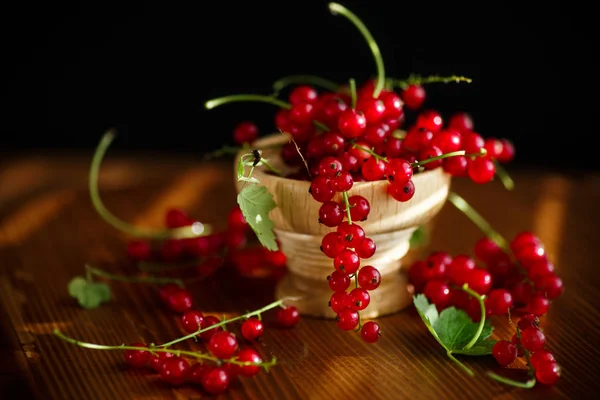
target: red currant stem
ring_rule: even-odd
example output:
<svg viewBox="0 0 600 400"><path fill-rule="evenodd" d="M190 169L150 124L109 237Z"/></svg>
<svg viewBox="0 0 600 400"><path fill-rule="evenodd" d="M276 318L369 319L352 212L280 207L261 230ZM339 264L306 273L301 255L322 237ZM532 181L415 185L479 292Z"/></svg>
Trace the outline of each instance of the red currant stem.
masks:
<svg viewBox="0 0 600 400"><path fill-rule="evenodd" d="M261 159L260 164L264 165L265 167L278 176L282 177L283 176L282 173L269 162L266 159L262 158Z"/></svg>
<svg viewBox="0 0 600 400"><path fill-rule="evenodd" d="M392 136L393 137L397 139L404 139L406 136L407 132L403 130L398 129L393 131Z"/></svg>
<svg viewBox="0 0 600 400"><path fill-rule="evenodd" d="M293 137L290 133L279 130L281 134L286 135L289 139L294 145L296 150L302 161L307 171L309 177L312 181L312 175L309 167L307 162L302 153L297 143Z"/></svg>
<svg viewBox="0 0 600 400"><path fill-rule="evenodd" d="M408 79L402 80L393 80L394 84L398 86L403 89L405 89L410 85L420 85L432 83L449 83L453 82L457 83L462 82L471 83L472 79L463 76L459 76L453 75L448 77L444 77L437 75L433 75L425 77L420 76L415 74L410 74Z"/></svg>
<svg viewBox="0 0 600 400"><path fill-rule="evenodd" d="M447 356L453 361L459 365L466 373L472 377L476 376L475 375L473 371L457 359L454 356L450 350L447 350Z"/></svg>
<svg viewBox="0 0 600 400"><path fill-rule="evenodd" d="M529 350L525 349L521 342L521 333L520 329L517 324L516 330L516 334L517 338L519 341L519 346L523 349L526 360L527 365L529 371L528 372L530 376L534 376L535 372L535 371L531 364L530 358L530 354Z"/></svg>
<svg viewBox="0 0 600 400"><path fill-rule="evenodd" d="M345 205L345 210L347 214L348 224L352 225L351 210L351 206L349 202L349 196L347 190L346 192L342 192L342 197L344 201Z"/></svg>
<svg viewBox="0 0 600 400"><path fill-rule="evenodd" d="M483 156L488 152L483 147L479 153L474 153L466 154L465 150L461 150L447 153L436 156L426 159L422 161L418 161L411 163L411 167L416 168L420 167L425 164L431 162L446 158L457 156L473 157L478 156Z"/></svg>
<svg viewBox="0 0 600 400"><path fill-rule="evenodd" d="M338 92L340 89L340 85L328 79L313 75L290 75L282 78L273 83L273 88L274 92L273 96L277 96L285 87L292 85L304 84L308 85L317 86L333 92Z"/></svg>
<svg viewBox="0 0 600 400"><path fill-rule="evenodd" d="M486 320L486 311L484 301L485 296L482 296L468 287L468 284L465 283L461 288L463 291L467 292L470 296L474 297L478 300L480 307L481 313L481 317L478 328L473 337L463 348L463 350L468 350L472 348L474 344L478 341L481 334L483 330Z"/></svg>
<svg viewBox="0 0 600 400"><path fill-rule="evenodd" d="M313 120L313 123L315 126L323 131L327 132L330 131L329 127L324 124L323 123L316 120Z"/></svg>
<svg viewBox="0 0 600 400"><path fill-rule="evenodd" d="M495 164L496 170L496 174L505 188L510 191L514 189L514 182L513 180L505 169L500 163L496 161Z"/></svg>
<svg viewBox="0 0 600 400"><path fill-rule="evenodd" d="M120 219L111 213L105 206L100 198L98 185L100 165L106 152L116 135L115 131L111 129L104 134L94 153L89 173L89 192L93 206L103 220L117 229L133 237L160 240L172 238L191 238L201 236L210 233L210 226L197 222L189 226L174 229L160 230L151 230L136 227Z"/></svg>
<svg viewBox="0 0 600 400"><path fill-rule="evenodd" d="M168 342L157 346L163 348L169 347L174 344L190 339L194 338L198 335L211 329L217 328L238 320L245 319L249 318L253 316L257 316L264 312L277 307L282 307L285 299L281 299L259 309L251 312L246 313L242 315L228 319L224 319L218 323L207 327L199 329L195 332L181 337Z"/></svg>
<svg viewBox="0 0 600 400"><path fill-rule="evenodd" d="M525 382L516 381L511 379L506 378L488 370L487 376L496 381L515 387L520 388L529 389L534 387L536 383L536 379L532 378Z"/></svg>
<svg viewBox="0 0 600 400"><path fill-rule="evenodd" d="M458 209L464 213L482 232L504 250L509 253L510 250L506 240L496 231L491 226L471 205L466 202L466 200L454 192L450 192L447 199Z"/></svg>
<svg viewBox="0 0 600 400"><path fill-rule="evenodd" d="M98 350L119 350L124 351L128 350L141 351L146 351L152 354L157 353L171 353L177 356L186 356L192 358L212 361L218 364L222 362L243 366L258 366L267 370L276 364L276 358L272 357L270 361L257 363L246 361L239 361L234 357L230 359L222 360L215 357L210 354L190 351L169 349L165 348L147 347L127 346L123 344L116 346L102 345L80 341L65 335L60 330L55 328L52 333L62 340L80 347Z"/></svg>
<svg viewBox="0 0 600 400"><path fill-rule="evenodd" d="M373 55L377 69L377 80L372 97L377 98L380 94L384 87L385 81L385 69L384 64L380 50L376 42L369 31L361 20L353 13L343 6L337 3L331 2L328 6L333 15L340 14L349 19L361 33L365 39Z"/></svg>
<svg viewBox="0 0 600 400"><path fill-rule="evenodd" d="M351 78L349 81L349 85L351 98L351 105L352 109L356 109L357 97L356 83L355 79Z"/></svg>
<svg viewBox="0 0 600 400"><path fill-rule="evenodd" d="M389 162L387 158L376 153L372 150L368 148L362 146L355 143L354 144L353 142L352 147L359 149L368 153L377 159L385 162Z"/></svg>
<svg viewBox="0 0 600 400"><path fill-rule="evenodd" d="M134 283L144 283L161 285L171 283L177 284L178 286L183 287L183 281L177 278L161 277L147 276L149 277L140 277L130 276L116 275L97 268L95 268L89 265L85 265L86 273L87 276L94 275L108 279L118 281Z"/></svg>

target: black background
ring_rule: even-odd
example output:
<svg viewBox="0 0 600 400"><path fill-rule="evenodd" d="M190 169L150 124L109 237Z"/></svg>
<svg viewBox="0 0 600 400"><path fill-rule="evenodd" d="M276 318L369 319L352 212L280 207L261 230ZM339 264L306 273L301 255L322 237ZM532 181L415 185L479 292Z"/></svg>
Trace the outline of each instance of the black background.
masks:
<svg viewBox="0 0 600 400"><path fill-rule="evenodd" d="M257 122L262 133L272 132L274 107L261 104L236 104L206 112L202 103L213 97L243 92L269 94L272 81L289 74L317 74L343 83L353 76L360 82L376 72L368 47L356 29L344 17L330 15L326 1L222 1L216 2L66 1L60 2L23 2L2 6L2 43L4 67L2 150L8 152L77 149L92 150L105 130L115 126L120 134L114 149L204 152L229 142L233 125L246 118ZM599 133L592 100L586 99L594 80L592 59L596 46L588 32L592 30L583 16L591 13L574 2L560 3L529 1L483 2L460 1L428 2L371 0L342 2L363 20L379 44L389 76L405 77L412 72L422 74L463 75L474 79L472 84L429 84L426 107L440 110L444 116L461 109L474 115L476 130L485 137L507 137L514 141L517 151L515 163L552 168L596 168L594 149L587 142Z"/></svg>

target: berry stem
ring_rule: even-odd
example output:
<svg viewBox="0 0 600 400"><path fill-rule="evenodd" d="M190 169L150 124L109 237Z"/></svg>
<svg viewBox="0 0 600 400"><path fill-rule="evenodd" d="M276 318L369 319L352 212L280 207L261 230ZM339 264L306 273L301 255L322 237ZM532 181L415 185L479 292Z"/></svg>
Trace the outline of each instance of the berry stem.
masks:
<svg viewBox="0 0 600 400"><path fill-rule="evenodd" d="M484 234L492 240L500 247L507 252L511 252L506 240L496 231L492 227L473 207L466 202L466 200L454 192L450 192L447 199L458 209L464 213Z"/></svg>
<svg viewBox="0 0 600 400"><path fill-rule="evenodd" d="M100 198L98 184L100 166L105 154L116 135L115 131L111 129L103 135L94 153L89 173L89 191L92 203L95 209L102 219L115 228L122 231L132 237L161 240L172 238L192 238L204 235L210 233L210 226L197 222L189 226L179 228L164 230L149 230L136 227L120 219L111 213L105 206Z"/></svg>
<svg viewBox="0 0 600 400"><path fill-rule="evenodd" d="M351 78L349 81L349 85L351 97L351 105L352 109L355 109L356 108L357 100L357 96L356 83L355 79Z"/></svg>
<svg viewBox="0 0 600 400"><path fill-rule="evenodd" d="M499 162L495 162L496 172L496 174L505 188L510 191L514 189L514 182L506 170Z"/></svg>
<svg viewBox="0 0 600 400"><path fill-rule="evenodd" d="M381 160L387 163L388 161L389 160L385 157L378 154L372 150L363 146L353 143L352 146L353 147L361 150L366 152L374 157L379 160Z"/></svg>
<svg viewBox="0 0 600 400"><path fill-rule="evenodd" d="M340 89L340 85L328 79L313 75L290 75L282 78L273 83L273 88L274 92L273 96L277 96L284 88L290 85L305 84L309 85L318 86L333 92L338 92Z"/></svg>
<svg viewBox="0 0 600 400"><path fill-rule="evenodd" d="M473 157L478 156L484 156L487 152L483 147L479 153L474 153L466 154L465 150L461 150L447 153L436 156L426 159L422 161L418 161L411 163L411 167L417 168L427 163L431 162L450 157L459 156Z"/></svg>
<svg viewBox="0 0 600 400"><path fill-rule="evenodd" d="M447 356L453 361L459 365L466 373L472 377L476 376L475 375L473 371L457 359L454 356L450 350L447 350Z"/></svg>
<svg viewBox="0 0 600 400"><path fill-rule="evenodd" d="M474 344L478 341L484 327L486 319L486 311L484 301L484 296L480 296L479 294L468 287L466 283L460 288L471 296L476 298L480 304L481 317L478 328L473 337L464 347L463 350L468 350L472 348Z"/></svg>
<svg viewBox="0 0 600 400"><path fill-rule="evenodd" d="M264 312L277 307L283 307L284 299L281 299L265 306L257 310L235 317L229 319L225 319L220 322L205 328L198 329L197 331L182 337L178 338L166 343L156 346L162 348L169 347L174 344L190 339L194 338L198 335L211 329L213 329L241 319L245 319L262 314Z"/></svg>
<svg viewBox="0 0 600 400"><path fill-rule="evenodd" d="M380 50L377 44L369 31L361 20L356 15L340 4L332 2L328 6L333 15L340 14L344 16L354 24L355 26L361 33L367 42L373 55L377 69L377 81L374 88L373 97L377 99L384 87L385 81L385 69L384 64Z"/></svg>
<svg viewBox="0 0 600 400"><path fill-rule="evenodd" d="M453 75L448 77L444 77L437 75L433 75L425 77L422 77L418 75L412 74L405 80L393 80L393 83L403 89L406 89L410 84L416 85L420 85L432 83L448 83L455 82L457 83L462 82L471 83L472 79L463 76L459 76Z"/></svg>
<svg viewBox="0 0 600 400"><path fill-rule="evenodd" d="M238 94L236 95L231 95L213 99L210 100L205 103L205 108L209 110L222 105L237 102L262 102L274 105L281 108L287 109L291 109L293 107L288 103L271 96L252 94Z"/></svg>
<svg viewBox="0 0 600 400"><path fill-rule="evenodd" d="M266 167L272 172L278 176L282 177L283 175L282 173L269 162L265 159L263 158L262 157L260 163Z"/></svg>
<svg viewBox="0 0 600 400"><path fill-rule="evenodd" d="M80 341L63 334L60 330L55 328L52 333L62 340L80 347L98 350L118 350L123 351L127 350L142 351L146 351L152 354L157 353L171 353L177 356L185 356L197 359L208 360L217 363L223 362L243 366L258 366L264 368L266 371L276 364L276 358L272 357L270 361L257 363L245 361L238 361L235 357L226 360L222 360L210 354L190 351L169 349L165 348L147 347L127 346L123 344L118 346L102 345Z"/></svg>
<svg viewBox="0 0 600 400"><path fill-rule="evenodd" d="M536 379L534 378L529 380L525 382L516 381L499 375L493 372L487 371L487 376L496 381L515 387L520 388L529 389L534 387L536 383Z"/></svg>
<svg viewBox="0 0 600 400"><path fill-rule="evenodd" d="M522 345L521 338L521 333L520 329L517 324L516 331L516 335L518 339L520 344L519 344L523 349L526 361L528 368L528 372L530 376L534 376L535 372L535 371L531 364L530 357L530 352Z"/></svg>
<svg viewBox="0 0 600 400"><path fill-rule="evenodd" d="M352 224L351 212L351 206L349 202L349 196L347 190L346 192L342 192L342 196L345 204L345 210L347 214L348 223L351 224Z"/></svg>
<svg viewBox="0 0 600 400"><path fill-rule="evenodd" d="M287 136L290 141L294 144L295 148L303 163L307 171L309 178L312 179L312 175L310 171L310 169L307 162L300 149L297 143L291 134L287 132L284 132L280 130L280 133Z"/></svg>
<svg viewBox="0 0 600 400"><path fill-rule="evenodd" d="M146 277L140 277L117 275L113 274L97 268L95 268L89 265L85 265L86 273L87 276L94 275L108 279L118 281L134 283L144 283L161 285L166 284L172 283L176 284L181 287L185 286L184 285L182 280L177 278L161 277L156 277L152 276Z"/></svg>

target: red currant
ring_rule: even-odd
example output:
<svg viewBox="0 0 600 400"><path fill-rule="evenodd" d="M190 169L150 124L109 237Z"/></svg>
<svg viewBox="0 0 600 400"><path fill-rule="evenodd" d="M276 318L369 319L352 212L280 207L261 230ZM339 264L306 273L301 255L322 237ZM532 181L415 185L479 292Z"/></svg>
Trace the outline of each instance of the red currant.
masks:
<svg viewBox="0 0 600 400"><path fill-rule="evenodd" d="M543 348L545 344L545 335L537 328L529 327L521 332L521 342L523 346L526 350L534 352Z"/></svg>
<svg viewBox="0 0 600 400"><path fill-rule="evenodd" d="M385 91L380 94L380 99L383 103L385 108L383 119L387 121L394 120L398 120L402 118L404 114L403 103L400 96L396 93L392 91Z"/></svg>
<svg viewBox="0 0 600 400"><path fill-rule="evenodd" d="M548 310L550 305L550 301L545 297L541 294L534 294L529 300L525 308L527 312L540 316L546 314Z"/></svg>
<svg viewBox="0 0 600 400"><path fill-rule="evenodd" d="M468 113L464 112L458 112L450 116L448 123L449 128L458 130L462 134L473 131L474 127L473 119Z"/></svg>
<svg viewBox="0 0 600 400"><path fill-rule="evenodd" d="M530 362L533 369L538 369L538 367L542 362L551 361L556 361L554 355L550 352L546 350L542 349L536 351L530 355Z"/></svg>
<svg viewBox="0 0 600 400"><path fill-rule="evenodd" d="M333 189L337 192L346 192L350 190L353 186L354 182L352 175L347 171L339 171L336 176L332 178L331 184Z"/></svg>
<svg viewBox="0 0 600 400"><path fill-rule="evenodd" d="M487 156L477 156L469 163L467 171L469 176L474 183L483 184L491 181L495 175L496 169L495 165L491 158Z"/></svg>
<svg viewBox="0 0 600 400"><path fill-rule="evenodd" d="M321 206L319 210L319 222L323 224L328 227L334 227L339 225L343 220L345 216L344 210L340 204L336 202L332 201L325 201Z"/></svg>
<svg viewBox="0 0 600 400"><path fill-rule="evenodd" d="M468 276L466 282L470 288L481 295L487 294L490 290L492 285L492 279L491 274L486 270L481 268L477 268L472 270Z"/></svg>
<svg viewBox="0 0 600 400"><path fill-rule="evenodd" d="M536 315L532 314L526 314L522 316L518 322L518 328L522 331L530 327L533 328L537 329L538 328L540 324L540 320L539 319Z"/></svg>
<svg viewBox="0 0 600 400"><path fill-rule="evenodd" d="M433 280L428 282L425 286L423 291L424 295L428 298L431 303L436 305L437 309L441 311L449 306L451 301L451 294L449 286L445 283L441 281Z"/></svg>
<svg viewBox="0 0 600 400"><path fill-rule="evenodd" d="M243 121L236 125L233 132L233 138L235 143L239 145L243 145L245 143L252 143L258 136L258 128L253 122L249 121Z"/></svg>
<svg viewBox="0 0 600 400"><path fill-rule="evenodd" d="M337 324L340 329L348 331L354 329L358 326L359 322L359 316L358 312L353 309L349 307L346 307L339 312L336 317Z"/></svg>
<svg viewBox="0 0 600 400"><path fill-rule="evenodd" d="M541 241L537 236L530 232L525 231L521 232L514 237L510 244L511 249L515 254L521 250L522 248L532 244L537 245L541 245Z"/></svg>
<svg viewBox="0 0 600 400"><path fill-rule="evenodd" d="M353 221L362 221L366 220L368 215L370 211L370 204L366 198L359 195L355 195L348 198L350 206L350 211L351 217Z"/></svg>
<svg viewBox="0 0 600 400"><path fill-rule="evenodd" d="M168 300L168 305L171 310L178 313L182 313L188 310L192 307L193 302L191 293L185 289L181 289L174 292L169 295Z"/></svg>
<svg viewBox="0 0 600 400"><path fill-rule="evenodd" d="M289 96L289 101L292 105L300 103L312 103L316 102L318 98L318 94L316 90L312 87L307 85L300 85L291 90Z"/></svg>
<svg viewBox="0 0 600 400"><path fill-rule="evenodd" d="M334 132L327 132L323 134L323 143L324 153L329 155L336 156L342 153L344 149L345 140L343 136L338 133ZM342 161L343 169L348 170L346 169Z"/></svg>
<svg viewBox="0 0 600 400"><path fill-rule="evenodd" d="M361 241L359 245L355 247L355 251L356 251L358 256L362 259L366 259L371 257L375 254L376 250L376 246L375 242L371 239L370 238L366 238Z"/></svg>
<svg viewBox="0 0 600 400"><path fill-rule="evenodd" d="M167 228L177 228L186 226L190 225L193 221L186 213L186 212L180 209L174 208L170 208L172 209L167 210L165 218L165 224Z"/></svg>
<svg viewBox="0 0 600 400"><path fill-rule="evenodd" d="M248 340L254 340L261 336L264 332L264 325L262 321L257 318L252 317L246 320L242 323L241 330L243 337Z"/></svg>
<svg viewBox="0 0 600 400"><path fill-rule="evenodd" d="M238 347L237 339L235 337L231 332L225 331L217 332L211 337L207 346L208 350L216 357L220 359L227 359L231 358L236 351Z"/></svg>
<svg viewBox="0 0 600 400"><path fill-rule="evenodd" d="M183 313L181 320L181 325L184 331L188 333L193 333L198 331L201 327L204 319L204 315L202 312L195 310L188 310Z"/></svg>
<svg viewBox="0 0 600 400"><path fill-rule="evenodd" d="M334 267L339 271L347 274L351 274L355 273L358 269L360 264L360 259L356 253L357 252L347 249L343 249L334 259Z"/></svg>
<svg viewBox="0 0 600 400"><path fill-rule="evenodd" d="M300 320L300 315L296 307L292 306L287 306L289 307L279 309L276 316L276 319L279 325L283 327L288 328L295 326Z"/></svg>
<svg viewBox="0 0 600 400"><path fill-rule="evenodd" d="M227 216L227 226L229 230L240 231L246 231L249 227L249 226L244 217L240 207L236 205L229 212Z"/></svg>
<svg viewBox="0 0 600 400"><path fill-rule="evenodd" d="M327 257L331 258L335 258L341 251L345 249L345 245L342 243L342 239L340 235L336 232L328 232L323 238L321 244L321 250Z"/></svg>
<svg viewBox="0 0 600 400"><path fill-rule="evenodd" d="M335 270L327 277L328 283L330 288L335 292L345 292L350 285L351 281L348 275L342 272Z"/></svg>
<svg viewBox="0 0 600 400"><path fill-rule="evenodd" d="M480 153L480 151L485 145L485 140L479 134L472 132L468 133L464 133L462 137L462 144L463 148L467 153L472 154Z"/></svg>
<svg viewBox="0 0 600 400"><path fill-rule="evenodd" d="M154 355L150 355L148 361L149 364L151 368L155 370L156 372L160 372L163 366L164 362L168 359L175 357L175 355L171 353L165 352L159 352Z"/></svg>
<svg viewBox="0 0 600 400"><path fill-rule="evenodd" d="M538 368L536 370L536 377L538 381L544 384L549 385L553 385L560 378L561 372L560 366L556 362L552 361L543 361L538 364Z"/></svg>
<svg viewBox="0 0 600 400"><path fill-rule="evenodd" d="M257 351L251 348L247 347L242 349L238 352L236 357L237 361L258 364L262 363L262 359ZM260 372L260 366L256 365L246 365L242 366L237 366L238 373L245 377L252 377Z"/></svg>
<svg viewBox="0 0 600 400"><path fill-rule="evenodd" d="M217 367L211 369L203 375L202 384L203 389L207 392L214 395L222 393L227 389L230 383L230 379L229 375L223 367Z"/></svg>
<svg viewBox="0 0 600 400"><path fill-rule="evenodd" d="M127 248L127 254L129 258L135 261L146 261L150 259L152 255L151 245L148 242L139 240L133 240L128 243Z"/></svg>
<svg viewBox="0 0 600 400"><path fill-rule="evenodd" d="M514 146L509 140L505 139L501 139L500 141L502 144L502 151L497 157L498 162L502 163L506 163L511 162L515 155L515 151Z"/></svg>
<svg viewBox="0 0 600 400"><path fill-rule="evenodd" d="M374 157L365 161L361 169L362 174L367 181L375 181L384 179L386 168L386 163L383 161Z"/></svg>
<svg viewBox="0 0 600 400"><path fill-rule="evenodd" d="M444 171L455 177L464 177L468 175L468 159L464 156L453 156L443 160L443 167Z"/></svg>
<svg viewBox="0 0 600 400"><path fill-rule="evenodd" d="M160 378L172 385L180 385L184 383L187 379L187 375L190 367L188 362L184 359L180 357L174 357L164 360L164 361L160 371Z"/></svg>
<svg viewBox="0 0 600 400"><path fill-rule="evenodd" d="M370 301L370 296L367 290L363 288L354 288L349 294L351 299L350 303L350 307L355 310L360 311L358 310L363 310L369 305Z"/></svg>
<svg viewBox="0 0 600 400"><path fill-rule="evenodd" d="M363 139L371 146L378 146L384 143L387 136L388 136L388 131L380 124L375 125L368 125L363 135ZM383 124L384 125L387 127L387 125Z"/></svg>
<svg viewBox="0 0 600 400"><path fill-rule="evenodd" d="M367 120L362 112L351 109L346 109L340 113L338 121L338 127L340 131L346 138L350 139L354 139L360 137L363 133L365 129L367 124Z"/></svg>
<svg viewBox="0 0 600 400"><path fill-rule="evenodd" d="M413 174L413 170L411 164L407 161L403 159L399 158L393 158L388 161L385 172L387 180L395 184L402 186L406 185L412 178Z"/></svg>
<svg viewBox="0 0 600 400"><path fill-rule="evenodd" d="M414 195L415 189L414 184L412 180L404 185L399 185L395 183L390 183L387 190L390 195L396 200L400 202L405 202L410 200Z"/></svg>
<svg viewBox="0 0 600 400"><path fill-rule="evenodd" d="M443 119L439 112L432 110L423 110L417 117L415 125L418 127L422 127L436 133L440 131L443 125Z"/></svg>
<svg viewBox="0 0 600 400"><path fill-rule="evenodd" d="M125 362L131 367L136 368L140 368L144 367L147 363L150 355L147 351L139 350L125 350ZM128 346L135 347L147 347L142 343L133 343Z"/></svg>
<svg viewBox="0 0 600 400"><path fill-rule="evenodd" d="M352 299L348 292L343 291L339 291L333 293L330 297L330 299L328 304L330 308L331 308L333 312L338 313L345 308L350 306Z"/></svg>
<svg viewBox="0 0 600 400"><path fill-rule="evenodd" d="M305 102L301 102L293 105L290 111L290 121L294 124L303 127L311 124L315 114L315 107L313 104ZM291 132L294 137L294 132Z"/></svg>
<svg viewBox="0 0 600 400"><path fill-rule="evenodd" d="M431 158L440 156L444 153L442 151L438 146L430 145L422 150L419 154L419 160L425 160ZM443 165L443 159L437 159L439 160L432 161L425 164L423 166L425 169L430 170L437 168Z"/></svg>
<svg viewBox="0 0 600 400"><path fill-rule="evenodd" d="M458 131L454 130L444 130L437 133L432 142L432 146L433 145L440 148L443 153L447 153L457 151L461 149L462 145L461 135Z"/></svg>
<svg viewBox="0 0 600 400"><path fill-rule="evenodd" d="M385 105L382 100L373 98L367 98L359 102L357 109L364 114L365 117L368 124L375 124L379 123L382 119L385 113L386 109Z"/></svg>
<svg viewBox="0 0 600 400"><path fill-rule="evenodd" d="M380 285L381 281L381 275L378 269L372 266L368 265L361 268L358 273L358 280L360 287L361 287L367 290L375 290Z"/></svg>
<svg viewBox="0 0 600 400"><path fill-rule="evenodd" d="M502 366L508 366L517 359L518 353L517 346L511 342L506 340L498 340L494 345L492 349L492 354L498 363Z"/></svg>
<svg viewBox="0 0 600 400"><path fill-rule="evenodd" d="M335 176L343 169L342 163L336 158L331 156L328 156L321 159L318 165L319 174L331 178Z"/></svg>
<svg viewBox="0 0 600 400"><path fill-rule="evenodd" d="M557 298L562 294L563 290L563 280L554 274L549 275L545 276L539 281L539 289L545 296L549 300L553 300Z"/></svg>
<svg viewBox="0 0 600 400"><path fill-rule="evenodd" d="M203 330L221 322L220 318L210 315L209 316L205 316L201 324L202 331ZM210 340L214 334L223 330L224 329L220 326L213 328L209 329L201 333L202 339L206 340Z"/></svg>
<svg viewBox="0 0 600 400"><path fill-rule="evenodd" d="M381 337L382 333L379 324L373 321L369 321L362 325L361 332L361 338L367 343L374 343Z"/></svg>
<svg viewBox="0 0 600 400"><path fill-rule="evenodd" d="M509 310L512 306L512 297L509 291L505 289L493 289L489 294L485 300L486 311L487 311L492 315L505 315Z"/></svg>
<svg viewBox="0 0 600 400"><path fill-rule="evenodd" d="M412 84L402 91L402 98L406 107L412 110L415 110L421 107L425 100L426 94L425 90L422 86Z"/></svg>
<svg viewBox="0 0 600 400"><path fill-rule="evenodd" d="M353 248L357 247L365 238L365 233L362 227L361 227L355 223L349 223L347 220L338 225L337 230L342 240L346 247Z"/></svg>

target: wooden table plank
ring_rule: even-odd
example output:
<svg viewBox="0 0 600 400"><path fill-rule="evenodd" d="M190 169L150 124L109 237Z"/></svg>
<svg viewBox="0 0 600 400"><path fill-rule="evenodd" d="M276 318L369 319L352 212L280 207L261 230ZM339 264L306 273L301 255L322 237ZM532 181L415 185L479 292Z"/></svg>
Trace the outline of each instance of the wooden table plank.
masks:
<svg viewBox="0 0 600 400"><path fill-rule="evenodd" d="M475 379L464 375L443 353L412 308L379 320L385 334L377 345L364 344L357 335L342 332L331 322L305 317L294 330L274 328L272 313L265 316L269 328L259 346L262 355L275 354L280 362L270 373L237 381L223 398L241 399L398 398L593 398L600 388L598 359L600 346L599 311L598 238L600 186L600 175L570 175L527 170L514 172L517 188L509 194L497 182L482 187L465 180L454 180L453 189L465 197L506 237L531 228L543 239L567 290L556 302L542 322L549 344L563 369L563 376L555 387L536 386L532 391L507 387L485 378L483 372L497 367L491 357L466 360L478 375ZM27 159L3 161L0 181L0 295L3 316L0 379L3 391L16 389L24 396L26 388L39 399L201 398L206 395L191 386L173 388L160 381L155 374L124 368L121 353L81 349L57 340L51 333L54 326L81 340L105 344L141 341L160 343L181 335L176 316L163 310L152 287L110 281L114 299L100 308L86 311L76 306L67 294L66 285L72 277L82 273L86 261L120 273L135 273L135 267L124 257L126 238L98 218L86 193L87 157L33 157ZM203 165L189 158L162 158L150 163L148 158L109 157L101 175L102 191L106 206L124 219L158 227L168 203L188 208L195 217L222 227L226 214L235 201L231 170L228 162ZM272 302L274 280L241 278L226 268L207 280L191 284L197 307L208 312L234 314ZM441 248L455 254L471 252L472 245L482 234L462 215L448 203L431 226L430 245L409 254L409 260ZM497 319L495 337L511 337L506 319ZM24 185L22 179L29 179L30 186Z"/></svg>

